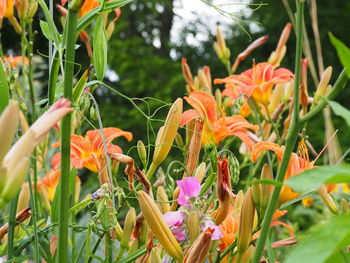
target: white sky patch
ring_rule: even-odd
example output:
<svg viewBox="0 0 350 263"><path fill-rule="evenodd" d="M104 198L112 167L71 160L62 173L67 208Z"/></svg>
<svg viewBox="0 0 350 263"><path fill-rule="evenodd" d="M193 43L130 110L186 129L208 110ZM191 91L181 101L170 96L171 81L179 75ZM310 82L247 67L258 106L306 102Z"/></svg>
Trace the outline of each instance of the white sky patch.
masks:
<svg viewBox="0 0 350 263"><path fill-rule="evenodd" d="M194 46L199 46L201 42L208 40L208 29L211 34L215 34L216 28L219 24L224 34L228 27L236 23L233 18L229 18L229 13L239 16L239 12L248 12L247 4L249 4L249 0L242 1L226 0L213 0L212 3L208 4L200 0L178 0L174 2L174 8L175 16L173 26L171 33L171 41L174 43L180 42L180 38L179 34L187 25L196 21L201 20L197 27L197 31L195 35L189 33L186 37L187 44ZM222 10L220 11L212 7L215 6ZM219 13L223 11L223 15Z"/></svg>

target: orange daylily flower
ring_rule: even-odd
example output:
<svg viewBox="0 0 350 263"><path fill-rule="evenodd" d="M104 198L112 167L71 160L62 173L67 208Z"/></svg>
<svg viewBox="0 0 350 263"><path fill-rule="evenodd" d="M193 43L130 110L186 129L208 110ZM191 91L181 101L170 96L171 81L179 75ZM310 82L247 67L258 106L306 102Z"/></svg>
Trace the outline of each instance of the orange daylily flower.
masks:
<svg viewBox="0 0 350 263"><path fill-rule="evenodd" d="M220 226L221 232L223 235L218 246L222 252L231 245L236 239L239 226L240 218L240 208L235 208L231 205L229 214L228 215ZM278 225L285 227L288 231L291 238L295 236L293 229L287 224L283 222L276 220L286 214L288 210L276 210L273 216L272 221L270 226L272 227ZM260 231L257 231L252 237L252 241L256 240L260 236ZM225 257L222 262L228 262L229 257Z"/></svg>
<svg viewBox="0 0 350 263"><path fill-rule="evenodd" d="M14 16L13 0L0 0L0 19L6 18L10 18Z"/></svg>
<svg viewBox="0 0 350 263"><path fill-rule="evenodd" d="M41 187L44 187L48 194L48 197L50 201L53 201L56 189L57 185L58 186L60 175L60 171L59 169L55 169L48 172L49 173L38 181L38 184L39 192ZM77 175L75 179L76 183L80 183L80 179Z"/></svg>
<svg viewBox="0 0 350 263"><path fill-rule="evenodd" d="M308 154L304 148L304 153L302 153L303 157L298 156L296 153L292 153L288 166L285 177L285 181L289 179L289 178L293 176L301 173L305 170L315 168L314 161L309 161ZM277 144L269 142L259 142L255 144L251 152L251 157L254 162L256 161L258 156L262 151L269 150L273 151L277 156L278 161L281 162L285 148L285 146L280 146ZM294 199L301 194L295 192L289 187L283 186L281 190L280 199L280 204L288 201ZM331 192L335 188L335 184L330 184L326 186L327 192Z"/></svg>
<svg viewBox="0 0 350 263"><path fill-rule="evenodd" d="M85 0L81 8L79 13L79 17L82 17L95 8L99 6L98 0ZM121 13L121 12L120 8L116 8L118 9L115 9L116 16L114 20L114 22L118 19ZM61 5L64 6L67 2L69 0L61 0ZM5 0L1 0L3 1Z"/></svg>
<svg viewBox="0 0 350 263"><path fill-rule="evenodd" d="M254 145L254 141L248 136L249 130L257 131L259 126L251 124L243 117L239 115L233 116L227 116L222 112L219 111L215 100L213 96L203 91L194 91L188 96L183 98L195 109L191 109L184 112L181 119L180 124L182 126L186 124L193 119L200 118L204 120L205 124L203 128L202 144L211 143L218 143L229 136L235 136L239 138L250 148Z"/></svg>
<svg viewBox="0 0 350 263"><path fill-rule="evenodd" d="M86 14L95 8L99 6L99 4L97 0L85 0L84 3L81 8L79 14L80 17L84 16Z"/></svg>
<svg viewBox="0 0 350 263"><path fill-rule="evenodd" d="M100 130L88 130L85 136L77 135L75 134L71 135L71 163L75 168L80 169L85 167L94 172L98 172L99 163L104 154L104 147L103 140L101 135ZM112 141L116 138L121 136L125 137L128 141L132 141L132 133L122 130L118 128L111 127L109 128L104 128L103 131L107 146L108 154L118 153L122 153L122 149L117 145L112 144ZM52 147L59 147L61 143L57 142Z"/></svg>
<svg viewBox="0 0 350 263"><path fill-rule="evenodd" d="M274 85L284 83L290 81L293 76L293 74L290 70L283 68L276 69L276 67L266 62L265 62L254 65L253 68L245 71L239 75L232 75L226 78L222 79L215 79L214 82L216 84L222 84L231 83L234 85L227 88L237 89L238 90L233 92L236 94L239 92L249 96L251 95L257 101L261 103L266 105L269 101L271 94L272 89ZM243 91L238 89L243 89Z"/></svg>
<svg viewBox="0 0 350 263"><path fill-rule="evenodd" d="M230 106L232 106L234 101L240 98L241 96L244 100L244 102L241 107L239 113L241 116L246 117L250 115L251 111L246 98L251 96L252 90L250 87L239 87L230 82L226 82L225 88L222 92L222 95L225 96L229 97L232 99L230 103Z"/></svg>
<svg viewBox="0 0 350 263"><path fill-rule="evenodd" d="M7 56L4 58L5 62L6 62L10 63L12 67L18 67L16 66L23 63L27 65L29 62L28 58L26 57L23 58L22 56Z"/></svg>

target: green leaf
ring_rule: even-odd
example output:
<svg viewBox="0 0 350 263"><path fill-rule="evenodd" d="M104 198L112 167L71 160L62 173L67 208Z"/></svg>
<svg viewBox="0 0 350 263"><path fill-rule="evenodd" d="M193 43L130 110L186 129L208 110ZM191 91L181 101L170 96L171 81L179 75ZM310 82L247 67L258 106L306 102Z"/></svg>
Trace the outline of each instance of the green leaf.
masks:
<svg viewBox="0 0 350 263"><path fill-rule="evenodd" d="M345 164L340 165L324 166L307 170L306 169L303 173L293 176L284 184L290 187L295 191L299 193L304 193L310 191L316 190L324 184L337 183L350 183L350 166Z"/></svg>
<svg viewBox="0 0 350 263"><path fill-rule="evenodd" d="M60 35L54 23L53 18L44 0L38 0L38 2L44 14L45 18L46 19L49 33L50 36L51 34L53 41L56 43L57 47L60 42ZM43 33L45 34L44 31Z"/></svg>
<svg viewBox="0 0 350 263"><path fill-rule="evenodd" d="M331 42L336 49L338 56L342 64L346 69L346 72L349 79L350 77L350 49L343 43L338 39L331 33L329 33L329 35Z"/></svg>
<svg viewBox="0 0 350 263"><path fill-rule="evenodd" d="M343 118L346 122L349 128L350 126L350 111L344 107L340 104L334 101L329 101L329 105L330 105L334 113L338 116Z"/></svg>
<svg viewBox="0 0 350 263"><path fill-rule="evenodd" d="M86 84L88 79L88 74L89 76L90 69L87 69L83 74L75 86L73 90L73 103L76 104L78 103L84 90Z"/></svg>
<svg viewBox="0 0 350 263"><path fill-rule="evenodd" d="M96 22L93 35L93 59L96 72L96 73L98 80L102 81L106 70L107 64L107 41L102 16L99 16Z"/></svg>
<svg viewBox="0 0 350 263"><path fill-rule="evenodd" d="M3 67L3 65L0 60L0 114L1 114L8 104L9 100L9 88L8 84Z"/></svg>
<svg viewBox="0 0 350 263"><path fill-rule="evenodd" d="M47 22L40 20L40 25L42 32L47 39L51 41L54 41L54 37L52 35Z"/></svg>
<svg viewBox="0 0 350 263"><path fill-rule="evenodd" d="M341 216L335 217L330 221L324 224L317 226L304 240L300 241L297 245L286 258L285 263L296 263L294 262L303 263L318 263L327 262L329 258L334 257L339 250L346 247L350 242L350 229L349 225L350 219L350 214L342 215Z"/></svg>

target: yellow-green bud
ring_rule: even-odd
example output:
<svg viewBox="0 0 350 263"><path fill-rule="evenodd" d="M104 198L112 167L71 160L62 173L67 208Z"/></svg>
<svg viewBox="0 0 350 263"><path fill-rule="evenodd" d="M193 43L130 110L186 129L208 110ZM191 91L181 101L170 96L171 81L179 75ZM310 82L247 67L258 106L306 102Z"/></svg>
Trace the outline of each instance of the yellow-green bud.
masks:
<svg viewBox="0 0 350 263"><path fill-rule="evenodd" d="M122 249L127 249L130 238L130 237L135 226L136 220L136 213L134 208L130 208L130 209L127 214L125 220L125 222L123 230L123 234L122 236L120 245Z"/></svg>

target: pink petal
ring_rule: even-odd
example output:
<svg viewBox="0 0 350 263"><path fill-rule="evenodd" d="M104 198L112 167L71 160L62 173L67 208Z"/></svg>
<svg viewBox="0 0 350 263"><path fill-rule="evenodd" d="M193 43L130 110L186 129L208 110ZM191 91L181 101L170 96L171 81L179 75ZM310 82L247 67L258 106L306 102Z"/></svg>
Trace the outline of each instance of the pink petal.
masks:
<svg viewBox="0 0 350 263"><path fill-rule="evenodd" d="M194 177L187 177L180 181L177 181L177 184L180 189L180 193L178 198L178 202L181 206L190 204L189 199L195 197L197 197L199 195L201 187L198 179Z"/></svg>
<svg viewBox="0 0 350 263"><path fill-rule="evenodd" d="M186 233L184 228L182 227L175 227L171 229L171 230L173 234L177 240L177 241L181 242L185 240L186 238Z"/></svg>
<svg viewBox="0 0 350 263"><path fill-rule="evenodd" d="M164 214L163 213L163 217L165 221L168 226L179 226L183 224L184 218L184 214L182 212L178 211L171 211L173 212L168 212Z"/></svg>
<svg viewBox="0 0 350 263"><path fill-rule="evenodd" d="M223 236L223 235L220 229L214 222L209 219L206 219L203 223L201 227L201 230L204 231L208 229L208 228L213 229L214 229L214 231L212 235L212 240L218 240L222 238Z"/></svg>

